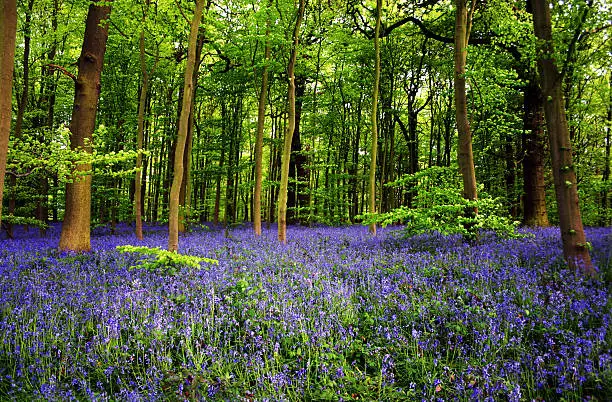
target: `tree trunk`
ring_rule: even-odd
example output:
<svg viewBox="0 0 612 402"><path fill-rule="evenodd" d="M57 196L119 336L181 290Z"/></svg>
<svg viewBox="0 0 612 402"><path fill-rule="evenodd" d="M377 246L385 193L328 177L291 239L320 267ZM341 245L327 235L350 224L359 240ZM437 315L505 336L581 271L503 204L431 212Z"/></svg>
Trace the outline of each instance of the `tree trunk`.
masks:
<svg viewBox="0 0 612 402"><path fill-rule="evenodd" d="M607 116L605 148L604 167L602 178L603 183L607 183L610 179L611 150L612 142L612 71L609 78L609 96ZM608 190L604 187L601 193L601 204L602 208L600 226L607 226L611 224L610 220L608 219L609 199L610 195Z"/></svg>
<svg viewBox="0 0 612 402"><path fill-rule="evenodd" d="M380 45L379 43L380 37L382 5L382 0L377 0L376 7L376 20L374 42L375 54L374 84L372 94L371 128L372 130L370 159L368 212L371 214L376 214L376 176L378 137L378 129L377 125L378 115L378 96L380 80L381 59L380 52ZM372 235L376 235L378 225L374 222L369 225L369 231Z"/></svg>
<svg viewBox="0 0 612 402"><path fill-rule="evenodd" d="M142 180L141 175L142 161L143 157L141 153L143 146L146 100L148 89L148 74L145 56L145 40L144 30L140 32L139 47L140 64L142 77L142 84L140 94L138 113L137 134L137 152L135 181L134 202L135 224L135 233L137 238L143 240L142 217L142 188L140 184Z"/></svg>
<svg viewBox="0 0 612 402"><path fill-rule="evenodd" d="M180 190L184 173L183 158L187 136L189 117L191 110L191 102L194 84L193 79L194 70L196 63L196 51L198 31L204 7L204 0L196 0L196 5L191 23L188 49L186 65L184 76L184 86L181 112L178 127L178 134L174 156L174 162L173 177L169 200L169 229L168 250L178 252L179 206L179 200Z"/></svg>
<svg viewBox="0 0 612 402"><path fill-rule="evenodd" d="M540 57L538 61L542 91L545 100L544 107L549 138L556 197L557 201L564 255L569 265L580 270L587 275L595 275L596 272L591 261L580 213L576 176L572 158L572 147L563 102L562 79L555 61L552 57L554 53L550 4L549 0L532 0L535 34L541 43L538 53Z"/></svg>
<svg viewBox="0 0 612 402"><path fill-rule="evenodd" d="M220 216L221 191L221 176L224 169L225 155L225 143L224 139L222 139L220 160L219 160L217 176L216 181L216 185L215 200L213 216L213 223L215 226L219 224ZM223 119L222 124L224 124L225 119Z"/></svg>
<svg viewBox="0 0 612 402"><path fill-rule="evenodd" d="M195 102L194 103L195 98L192 96L192 103L190 109L191 110L188 121L188 127L185 147L185 151L183 155L183 162L184 172L179 195L179 232L184 233L188 228L189 212L191 196L191 164L192 160L191 155L193 147L193 126ZM197 74L195 74L193 82L197 82ZM195 88L194 90L194 97L195 95Z"/></svg>
<svg viewBox="0 0 612 402"><path fill-rule="evenodd" d="M290 58L288 65L288 77L289 81L288 92L288 125L285 134L282 159L280 187L278 197L278 238L281 243L286 244L286 227L289 168L292 140L295 128L296 119L295 80L295 66L297 54L299 38L300 27L304 14L305 4L305 0L299 0L299 4L293 34L293 43Z"/></svg>
<svg viewBox="0 0 612 402"><path fill-rule="evenodd" d="M71 133L70 140L72 150L81 150L88 153L92 153L92 135L94 130L99 96L101 87L100 80L108 35L108 24L100 24L109 18L111 10L110 5L99 6L92 3L89 7L86 23L82 52L78 61L78 75L75 85L75 92L74 103L70 128ZM90 163L76 165L73 182L66 184L66 201L64 221L62 228L59 245L60 250L83 251L90 251L91 185L92 180Z"/></svg>
<svg viewBox="0 0 612 402"><path fill-rule="evenodd" d="M15 0L0 0L0 87L3 88L0 92L0 224L2 216L2 205L8 148L11 123L12 89L17 21L17 9Z"/></svg>
<svg viewBox="0 0 612 402"><path fill-rule="evenodd" d="M523 144L524 151L523 164L523 188L524 192L523 207L523 223L528 226L549 226L545 197L544 162L545 151L544 142L544 131L543 96L534 76L526 86L524 96L524 121Z"/></svg>
<svg viewBox="0 0 612 402"><path fill-rule="evenodd" d="M257 130L255 148L255 184L253 196L253 212L254 232L259 237L262 233L261 223L262 215L261 195L262 189L263 161L263 140L265 121L265 113L268 85L268 76L269 62L271 55L271 48L269 39L270 33L270 21L269 8L273 5L271 0L268 3L266 23L266 30L265 32L266 38L264 54L264 64L262 74L261 88L259 96Z"/></svg>
<svg viewBox="0 0 612 402"><path fill-rule="evenodd" d="M56 95L56 90L57 86L55 81L53 69L48 66L43 66L42 70L43 84L41 87L41 95L39 99L39 105L46 106L46 115L43 122L41 117L40 127L46 127L49 132L52 132L54 125L54 119ZM49 216L49 204L48 200L49 188L49 177L47 173L41 172L39 180L40 190L40 197L37 203L36 215L39 220L48 224ZM51 24L54 34L58 32L58 21L57 17L59 8L58 0L53 0L53 9L51 17ZM57 42L54 38L48 52L47 56L49 63L54 61L57 51ZM39 136L41 143L45 143L45 130L41 130L40 136ZM46 231L45 227L41 227L40 232L41 236L46 236Z"/></svg>
<svg viewBox="0 0 612 402"><path fill-rule="evenodd" d="M193 81L194 85L189 110L188 127L185 148L183 155L183 164L184 172L179 195L179 232L185 232L188 227L188 223L190 215L191 197L191 169L194 129L195 100L199 73L199 69L201 62L201 53L204 43L205 35L199 35L196 47L196 61L193 73Z"/></svg>
<svg viewBox="0 0 612 402"><path fill-rule="evenodd" d="M463 198L470 200L477 200L477 192L474 162L472 147L472 139L467 109L467 104L465 70L467 57L467 45L470 34L472 14L474 10L475 0L473 0L469 12L464 0L456 0L456 14L454 59L455 67L454 76L456 119L458 134L458 162L463 181Z"/></svg>
<svg viewBox="0 0 612 402"><path fill-rule="evenodd" d="M31 20L34 1L29 0L24 26L23 25L24 34L23 72L23 90L19 99L14 134L14 138L20 138L22 133L24 116L28 104L29 88L29 73L30 67L29 62L31 45ZM17 179L15 175L11 175L9 180L10 196L8 206L8 211L9 215L14 215L17 204ZM9 238L13 238L13 224L7 223L7 233Z"/></svg>
<svg viewBox="0 0 612 402"><path fill-rule="evenodd" d="M295 80L295 99L296 103L295 120L295 127L291 145L291 149L289 169L289 177L296 179L295 185L288 186L288 213L287 221L290 223L303 223L299 209L307 207L309 203L308 196L304 191L307 178L306 166L307 162L307 157L303 154L300 125L302 113L303 97L305 92L306 78L302 76L297 76Z"/></svg>

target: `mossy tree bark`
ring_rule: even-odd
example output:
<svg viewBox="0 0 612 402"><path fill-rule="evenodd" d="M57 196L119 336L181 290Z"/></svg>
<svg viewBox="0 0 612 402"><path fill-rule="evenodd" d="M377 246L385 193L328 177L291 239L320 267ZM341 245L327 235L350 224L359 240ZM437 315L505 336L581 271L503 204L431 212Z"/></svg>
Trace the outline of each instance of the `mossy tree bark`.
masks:
<svg viewBox="0 0 612 402"><path fill-rule="evenodd" d="M596 272L592 264L580 213L576 175L572 157L572 148L569 130L565 112L562 88L563 77L560 73L554 57L554 51L550 5L550 0L532 0L535 34L538 39L538 47L540 80L544 101L544 108L549 139L553 173L563 247L564 256L570 266L580 270L587 275L595 275Z"/></svg>
<svg viewBox="0 0 612 402"><path fill-rule="evenodd" d="M293 43L290 57L288 65L288 77L289 81L288 92L288 122L284 140L281 170L281 177L278 198L278 238L281 243L285 244L287 241L286 237L288 184L291 147L293 135L295 129L296 117L295 80L295 68L299 39L300 26L303 19L305 7L305 0L300 0L297 13L293 34Z"/></svg>
<svg viewBox="0 0 612 402"><path fill-rule="evenodd" d="M0 0L0 88L3 88L0 92L0 224L2 217L2 205L8 148L11 123L12 89L17 21L17 9L15 0Z"/></svg>
<svg viewBox="0 0 612 402"><path fill-rule="evenodd" d="M109 18L111 11L111 7L108 1L102 6L91 3L88 12L81 55L78 61L78 75L75 85L75 94L70 129L71 133L70 140L72 150L77 150L92 154L92 136L95 126L95 122L100 91L101 87L100 80L108 35L108 25L102 22ZM91 163L81 163L74 167L73 181L66 184L66 202L64 220L61 233L59 245L60 250L80 251L90 251L91 185Z"/></svg>
<svg viewBox="0 0 612 402"><path fill-rule="evenodd" d="M197 0L196 5L191 23L187 57L184 78L184 82L182 102L182 106L178 126L178 133L174 156L174 162L173 177L169 199L169 229L168 250L178 252L179 214L179 199L184 171L183 159L185 150L189 120L189 116L191 112L191 101L193 94L193 89L194 85L193 78L194 69L196 64L196 50L199 26L203 11L204 5L204 0Z"/></svg>

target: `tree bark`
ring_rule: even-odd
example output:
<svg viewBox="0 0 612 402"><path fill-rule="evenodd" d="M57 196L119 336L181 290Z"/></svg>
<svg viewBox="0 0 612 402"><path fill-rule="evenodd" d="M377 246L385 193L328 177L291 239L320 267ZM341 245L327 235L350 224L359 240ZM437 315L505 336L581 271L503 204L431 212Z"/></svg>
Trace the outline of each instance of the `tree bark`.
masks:
<svg viewBox="0 0 612 402"><path fill-rule="evenodd" d="M305 92L306 78L303 76L297 76L295 80L296 107L295 118L295 127L291 145L291 149L289 169L289 177L296 180L295 184L288 186L288 213L287 221L291 223L305 222L299 209L309 206L309 197L304 190L308 177L306 169L307 157L303 153L300 125L302 113L303 97Z"/></svg>
<svg viewBox="0 0 612 402"><path fill-rule="evenodd" d="M472 15L474 11L475 4L475 0L472 0L472 4L469 11L464 0L456 0L456 13L455 36L454 61L455 65L454 80L456 116L456 120L458 133L458 162L463 181L463 198L470 200L477 200L477 192L474 162L472 147L472 137L468 118L466 88L465 70L467 57L467 46L470 34ZM478 212L474 209L474 213Z"/></svg>
<svg viewBox="0 0 612 402"><path fill-rule="evenodd" d="M184 84L182 106L178 127L178 133L174 157L174 167L172 184L169 199L169 228L168 251L178 252L179 214L179 200L180 190L184 173L183 158L187 136L189 117L191 110L191 101L193 94L193 89L194 85L193 78L194 69L196 64L196 51L198 31L204 7L204 0L196 0L196 5L191 23L188 49L186 65L184 76Z"/></svg>
<svg viewBox="0 0 612 402"><path fill-rule="evenodd" d="M70 140L72 150L80 150L92 154L92 136L95 126L95 122L100 91L101 87L100 80L108 35L108 25L100 23L110 17L111 5L99 6L92 3L89 7L86 23L82 51L78 61L78 75L75 85L75 92L74 103L70 128L71 133ZM59 244L59 250L82 251L90 251L91 189L91 163L83 163L76 166L72 182L66 184L66 205L64 219Z"/></svg>
<svg viewBox="0 0 612 402"><path fill-rule="evenodd" d="M269 10L273 2L269 0L266 21L266 29L265 33L266 37L264 55L264 62L261 85L258 104L258 111L257 130L255 148L255 184L253 196L253 212L254 231L257 236L261 236L262 232L261 222L262 218L262 207L261 199L263 175L263 140L265 121L265 111L267 99L268 83L268 76L269 62L271 55L271 48L269 39L270 33L270 19Z"/></svg>
<svg viewBox="0 0 612 402"><path fill-rule="evenodd" d="M523 188L524 192L523 205L523 221L525 225L533 227L542 226L549 226L549 222L546 208L544 170L544 158L545 154L544 139L544 124L543 99L541 91L534 76L526 86L524 96L524 121L523 144L524 153L523 162Z"/></svg>
<svg viewBox="0 0 612 402"><path fill-rule="evenodd" d="M281 176L278 200L278 239L281 243L286 244L287 206L288 189L289 167L292 140L296 123L295 76L295 68L299 39L300 26L304 15L305 3L306 0L299 0L299 4L293 34L293 43L290 58L288 65L288 77L289 81L288 92L288 123L284 140L281 170Z"/></svg>
<svg viewBox="0 0 612 402"><path fill-rule="evenodd" d="M140 92L137 129L137 152L135 181L134 202L135 224L135 232L137 239L143 240L142 217L142 198L141 175L142 161L143 157L141 152L143 147L146 99L148 90L148 74L145 57L145 43L144 30L140 31L139 46L140 63L142 78L142 84Z"/></svg>
<svg viewBox="0 0 612 402"><path fill-rule="evenodd" d="M612 71L609 77L609 97L607 114L606 119L607 122L606 127L605 151L604 162L604 168L602 177L602 181L605 183L610 180L610 173L612 137ZM608 217L608 208L610 208L609 202L610 192L604 187L601 193L601 206L602 204L601 220L600 225L605 226L610 225L611 223Z"/></svg>
<svg viewBox="0 0 612 402"><path fill-rule="evenodd" d="M46 117L41 116L37 127L46 127L46 130L42 129L39 137L41 142L45 143L45 131L52 132L54 125L54 119L56 95L56 89L57 87L54 76L55 74L52 68L47 65L42 67L42 76L43 82L38 103L46 108ZM49 177L47 173L43 172L39 176L40 192L40 197L37 202L36 213L37 219L48 224L49 216L49 204L48 200L49 188ZM59 9L59 5L58 0L53 0L53 9L51 17L51 25L53 34L57 33L58 27L58 21L57 17ZM57 40L53 39L46 57L51 64L55 58L57 51ZM41 236L46 236L46 228L41 226L40 231Z"/></svg>
<svg viewBox="0 0 612 402"><path fill-rule="evenodd" d="M0 86L2 89L0 92L0 224L2 217L2 205L8 148L11 123L12 89L17 21L17 13L16 0L0 0Z"/></svg>
<svg viewBox="0 0 612 402"><path fill-rule="evenodd" d="M534 32L540 43L538 51L539 58L538 62L541 86L545 101L544 107L549 138L556 197L558 208L564 256L570 266L580 270L587 275L595 275L595 270L591 260L580 214L576 176L572 158L572 148L569 131L564 109L562 87L562 76L553 57L554 52L550 6L549 0L532 0L534 23Z"/></svg>
<svg viewBox="0 0 612 402"><path fill-rule="evenodd" d="M34 1L29 0L26 13L25 22L23 27L24 35L24 50L22 62L23 66L23 80L22 84L23 89L19 100L18 105L15 127L13 134L15 138L20 138L22 133L25 112L28 105L29 87L29 76L30 66L29 64L31 44L31 26L32 12ZM10 196L8 206L8 211L9 215L14 215L17 204L17 178L14 174L9 177ZM13 224L7 223L7 233L9 238L13 238Z"/></svg>
<svg viewBox="0 0 612 402"><path fill-rule="evenodd" d="M376 168L377 164L378 130L377 122L378 118L378 96L380 81L380 71L381 67L380 46L381 15L382 11L382 0L377 0L376 7L376 18L374 42L375 52L375 59L374 80L372 100L371 123L372 134L371 141L369 183L368 213L372 214L376 214ZM369 231L372 235L376 235L378 225L374 222L369 225Z"/></svg>
<svg viewBox="0 0 612 402"><path fill-rule="evenodd" d="M147 179L142 169L143 161L143 154L142 156L144 137L145 115L147 101L149 80L149 76L153 74L158 62L158 55L156 55L154 66L150 74L147 68L145 50L145 41L144 30L141 30L139 40L139 58L142 77L142 83L139 102L137 132L137 149L138 153L136 161L135 185L134 196L135 232L137 238L143 240L142 217L143 206L144 204L142 194L143 187L142 183ZM146 10L143 14L143 25L146 20ZM148 10L149 0L146 0L146 6Z"/></svg>
<svg viewBox="0 0 612 402"><path fill-rule="evenodd" d="M199 68L201 63L201 53L204 43L204 35L199 35L196 47L196 62L193 73L194 88L192 94L191 99L185 150L183 154L183 164L184 172L179 195L179 232L183 233L187 230L190 217L191 197L191 172L192 152L193 146L195 102L199 72Z"/></svg>

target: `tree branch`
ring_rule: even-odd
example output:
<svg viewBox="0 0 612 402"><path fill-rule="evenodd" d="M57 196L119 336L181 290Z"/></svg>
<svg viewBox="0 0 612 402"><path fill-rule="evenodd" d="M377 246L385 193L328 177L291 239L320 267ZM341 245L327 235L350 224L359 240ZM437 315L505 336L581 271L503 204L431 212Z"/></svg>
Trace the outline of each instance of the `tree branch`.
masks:
<svg viewBox="0 0 612 402"><path fill-rule="evenodd" d="M77 79L77 77L72 73L65 68L61 66L54 64L47 64L48 67L52 70L58 70L70 78L76 83Z"/></svg>

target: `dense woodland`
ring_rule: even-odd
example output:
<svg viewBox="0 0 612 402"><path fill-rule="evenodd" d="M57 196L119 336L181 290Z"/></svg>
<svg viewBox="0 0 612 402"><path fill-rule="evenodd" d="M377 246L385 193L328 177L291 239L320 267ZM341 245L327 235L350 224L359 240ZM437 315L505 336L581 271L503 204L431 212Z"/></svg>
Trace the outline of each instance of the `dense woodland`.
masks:
<svg viewBox="0 0 612 402"><path fill-rule="evenodd" d="M612 190L610 152L612 141L612 1L606 0L203 0L0 0L0 400L91 401L256 401L576 400L605 401L612 395Z"/></svg>
<svg viewBox="0 0 612 402"><path fill-rule="evenodd" d="M133 221L137 236L142 237L142 222L170 222L169 250L178 249L178 233L203 222L228 225L250 221L261 234L261 224L279 222L279 239L286 242L285 223L337 225L365 221L375 233L374 215L402 224L406 209L432 207L437 203L418 196L429 185L470 199L487 198L502 204L504 214L529 226L561 225L566 255L589 259L582 226L610 225L612 221L610 167L612 103L612 5L607 0L537 1L359 0L271 0L267 1L225 0L120 0L97 3L69 0L2 0L0 11L0 135L0 191L3 178L2 225L9 238L14 224L44 225L51 221L64 221L60 249L88 250L90 226ZM478 214L475 204L463 212Z"/></svg>

